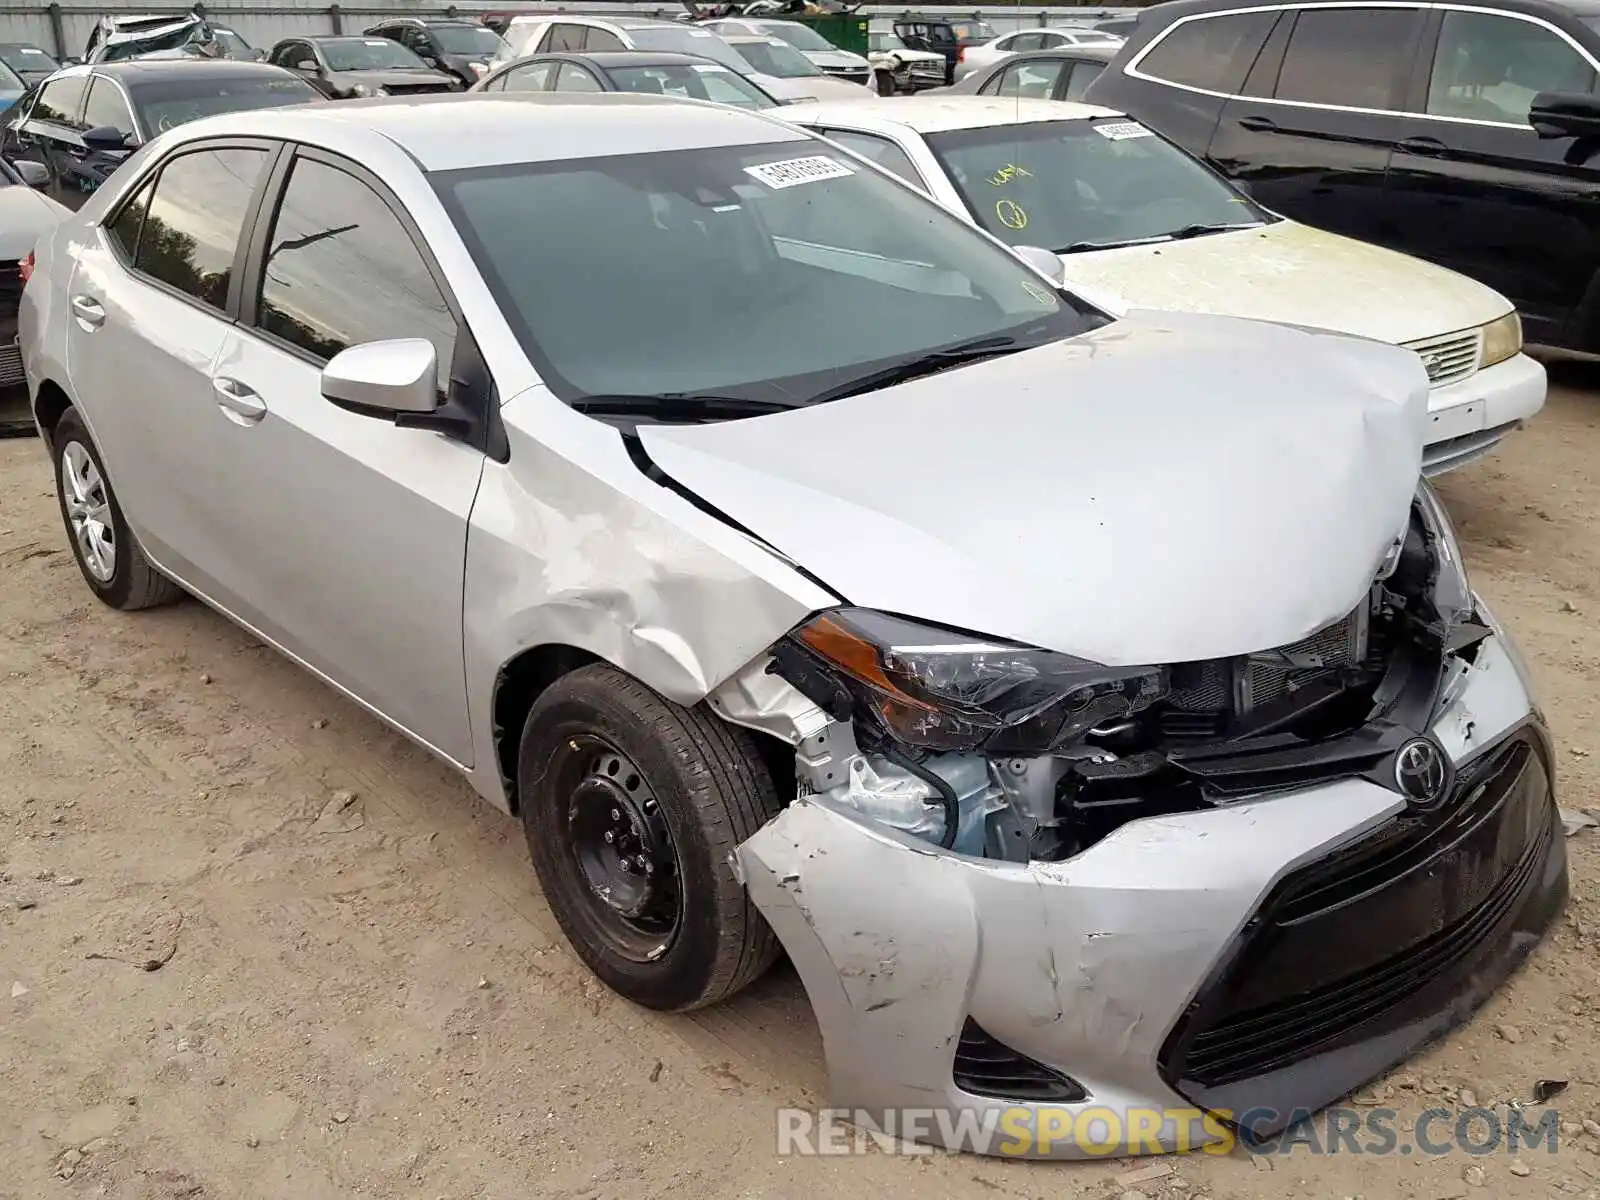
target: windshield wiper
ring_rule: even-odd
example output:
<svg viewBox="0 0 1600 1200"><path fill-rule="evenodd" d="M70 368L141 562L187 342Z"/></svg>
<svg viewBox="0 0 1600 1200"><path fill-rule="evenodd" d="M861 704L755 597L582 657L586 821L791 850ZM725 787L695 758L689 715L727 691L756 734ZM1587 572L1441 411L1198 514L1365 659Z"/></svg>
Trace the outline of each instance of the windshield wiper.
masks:
<svg viewBox="0 0 1600 1200"><path fill-rule="evenodd" d="M578 411L595 416L618 416L652 418L663 421L714 420L765 415L788 410L798 406L789 403L726 395L690 393L663 393L659 394L595 394L572 400L571 407Z"/></svg>
<svg viewBox="0 0 1600 1200"><path fill-rule="evenodd" d="M1171 240L1180 240L1217 233L1260 227L1264 223L1257 221L1234 223L1191 223L1171 232L1169 236Z"/></svg>
<svg viewBox="0 0 1600 1200"><path fill-rule="evenodd" d="M1170 239L1167 234L1156 235L1136 238L1098 242L1094 241L1077 241L1057 250L1057 254L1066 254L1101 250L1164 242Z"/></svg>
<svg viewBox="0 0 1600 1200"><path fill-rule="evenodd" d="M938 372L951 367L1026 348L1017 345L1017 338L1001 335L980 338L912 357L826 390L811 397L808 403L819 404L868 392Z"/></svg>

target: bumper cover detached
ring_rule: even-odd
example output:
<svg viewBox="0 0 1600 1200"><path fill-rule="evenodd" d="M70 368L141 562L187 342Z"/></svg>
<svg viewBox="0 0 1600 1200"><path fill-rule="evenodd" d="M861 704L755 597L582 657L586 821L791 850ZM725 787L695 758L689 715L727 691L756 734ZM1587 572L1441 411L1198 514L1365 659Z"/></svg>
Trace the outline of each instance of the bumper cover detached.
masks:
<svg viewBox="0 0 1600 1200"><path fill-rule="evenodd" d="M1058 1158L1192 1148L1197 1142L1191 1104L1246 1123L1248 1133L1265 1136L1360 1086L1463 1018L1506 977L1559 909L1565 896L1565 862L1549 780L1545 740L1517 668L1497 638L1487 640L1432 729L1458 766L1457 785L1434 813L1416 816L1397 793L1353 778L1206 811L1132 821L1067 862L1016 864L962 857L863 821L849 809L802 799L739 847L740 864L751 896L783 942L806 988L822 1030L834 1106L873 1115L935 1110L939 1121L918 1120L917 1135L956 1149L996 1149L954 1131L1025 1127L1035 1138L999 1152Z"/></svg>

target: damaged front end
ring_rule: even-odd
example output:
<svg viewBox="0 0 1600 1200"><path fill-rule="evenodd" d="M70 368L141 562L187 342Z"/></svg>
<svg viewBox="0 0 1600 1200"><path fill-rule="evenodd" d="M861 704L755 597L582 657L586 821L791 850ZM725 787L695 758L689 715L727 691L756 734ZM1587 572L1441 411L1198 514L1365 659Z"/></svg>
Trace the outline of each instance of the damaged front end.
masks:
<svg viewBox="0 0 1600 1200"><path fill-rule="evenodd" d="M816 615L710 697L723 718L781 737L795 748L795 803L739 848L742 877L801 974L823 1029L835 1105L876 1114L933 1109L950 1117L920 1134L948 1145L1018 1109L1033 1139L1006 1151L1044 1157L1181 1148L1193 1143L1191 1105L1264 1137L1356 1088L1468 1014L1537 940L1566 894L1546 736L1512 648L1471 594L1445 514L1425 484L1360 603L1342 619L1292 644L1221 660L1114 667L848 607ZM1093 1146L1072 1118L1094 1113Z"/></svg>

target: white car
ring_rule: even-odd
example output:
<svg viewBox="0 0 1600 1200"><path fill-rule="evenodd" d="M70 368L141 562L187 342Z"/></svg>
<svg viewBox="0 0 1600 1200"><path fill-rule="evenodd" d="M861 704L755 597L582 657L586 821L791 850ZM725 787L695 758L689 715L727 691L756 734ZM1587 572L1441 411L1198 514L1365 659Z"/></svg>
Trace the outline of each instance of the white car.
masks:
<svg viewBox="0 0 1600 1200"><path fill-rule="evenodd" d="M1370 339L1173 312L1114 319L1051 283L989 235L826 141L762 113L653 96L549 92L448 95L295 106L193 121L151 142L37 245L19 319L31 400L55 474L65 536L88 592L119 611L199 596L424 746L523 827L544 898L580 958L622 996L659 1010L685 1010L731 997L787 950L818 1016L836 1108L872 1110L905 1138L1041 1158L1190 1148L1228 1135L1218 1113L1263 1136L1361 1085L1474 1011L1557 918L1568 886L1548 735L1511 642L1470 588L1448 517L1419 473L1428 385L1416 356ZM115 614L87 634L116 641Z"/></svg>
<svg viewBox="0 0 1600 1200"><path fill-rule="evenodd" d="M802 54L826 75L863 85L871 82L871 68L868 59L833 45L810 26L800 22L776 19L726 18L702 23L702 27L725 37L742 35L777 38L787 43Z"/></svg>
<svg viewBox="0 0 1600 1200"><path fill-rule="evenodd" d="M947 61L942 54L911 48L893 31L871 31L869 35L868 60L876 77L880 80L879 93L912 92L944 86ZM880 84L884 77L890 82L886 89Z"/></svg>
<svg viewBox="0 0 1600 1200"><path fill-rule="evenodd" d="M1114 47L1120 45L1126 40L1117 34L1090 29L1068 28L1041 28L1023 30L1003 35L985 43L965 48L954 69L954 79L959 80L975 70L986 67L1012 54L1026 51L1088 45Z"/></svg>
<svg viewBox="0 0 1600 1200"><path fill-rule="evenodd" d="M721 38L743 62L745 73L771 95L787 104L824 100L854 101L871 98L874 93L866 85L824 72L808 58L782 39L763 35L743 35L730 33Z"/></svg>
<svg viewBox="0 0 1600 1200"><path fill-rule="evenodd" d="M943 95L784 110L784 117L813 129L923 189L940 203L1016 247L1041 247L1062 256L1070 286L1114 311L1148 308L1229 314L1334 330L1408 346L1422 356L1432 384L1426 470L1434 475L1477 459L1544 407L1545 369L1522 352L1521 324L1510 301L1477 281L1418 259L1302 225L1266 211L1201 163L1137 123L1107 108L1042 100Z"/></svg>

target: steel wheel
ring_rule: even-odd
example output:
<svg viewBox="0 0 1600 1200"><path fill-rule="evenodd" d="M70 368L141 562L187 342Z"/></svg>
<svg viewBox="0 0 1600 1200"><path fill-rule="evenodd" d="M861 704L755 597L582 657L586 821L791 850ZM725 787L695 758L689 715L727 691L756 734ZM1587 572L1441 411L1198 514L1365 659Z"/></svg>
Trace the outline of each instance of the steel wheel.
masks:
<svg viewBox="0 0 1600 1200"><path fill-rule="evenodd" d="M61 450L61 476L63 484L63 502L79 556L86 570L100 583L109 584L116 572L116 541L109 497L104 480L86 448L78 441L68 441Z"/></svg>
<svg viewBox="0 0 1600 1200"><path fill-rule="evenodd" d="M636 962L654 962L670 949L682 922L681 866L657 796L641 770L627 755L599 735L585 734L568 739L552 766L558 794L566 796L567 851L575 862L595 930L617 954Z"/></svg>

